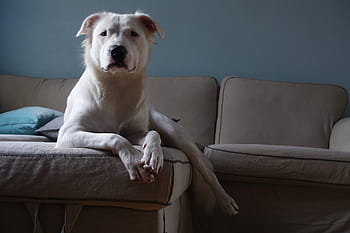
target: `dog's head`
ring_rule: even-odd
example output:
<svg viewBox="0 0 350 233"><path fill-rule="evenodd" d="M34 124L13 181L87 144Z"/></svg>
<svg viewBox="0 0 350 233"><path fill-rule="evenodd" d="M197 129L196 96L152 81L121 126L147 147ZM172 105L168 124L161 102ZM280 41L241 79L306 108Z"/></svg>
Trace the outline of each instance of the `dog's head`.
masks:
<svg viewBox="0 0 350 233"><path fill-rule="evenodd" d="M81 28L75 36L86 35L87 37L83 44L85 47L85 62L105 72L112 72L110 73L123 72L132 73L144 71L146 66L153 41L155 32L163 39L163 32L159 26L155 23L149 15L138 12L134 14L119 14L102 12L90 15L83 22Z"/></svg>

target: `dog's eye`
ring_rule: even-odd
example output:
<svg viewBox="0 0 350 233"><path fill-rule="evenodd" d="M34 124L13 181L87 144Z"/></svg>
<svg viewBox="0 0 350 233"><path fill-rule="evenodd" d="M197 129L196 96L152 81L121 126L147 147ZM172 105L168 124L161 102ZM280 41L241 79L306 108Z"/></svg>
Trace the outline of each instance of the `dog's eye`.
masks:
<svg viewBox="0 0 350 233"><path fill-rule="evenodd" d="M130 31L130 36L133 37L137 37L140 35L138 33L134 31Z"/></svg>
<svg viewBox="0 0 350 233"><path fill-rule="evenodd" d="M102 32L101 31L100 36L106 37L104 36L107 36L107 31L106 30Z"/></svg>

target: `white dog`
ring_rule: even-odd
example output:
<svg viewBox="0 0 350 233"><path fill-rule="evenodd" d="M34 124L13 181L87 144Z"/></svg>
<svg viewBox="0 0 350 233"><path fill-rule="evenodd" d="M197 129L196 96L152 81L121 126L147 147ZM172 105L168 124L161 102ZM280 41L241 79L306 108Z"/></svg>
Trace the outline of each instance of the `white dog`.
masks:
<svg viewBox="0 0 350 233"><path fill-rule="evenodd" d="M205 164L200 151L185 135L177 124L166 116L152 109L149 104L145 84L146 67L155 33L163 38L163 32L150 16L142 13L137 12L133 14L97 13L87 17L83 22L81 27L76 36L87 35L86 39L83 44L85 48L85 58L86 70L68 97L64 118L64 123L59 132L57 147L76 148L90 148L107 150L120 157L128 172L131 180L149 183L153 182L157 173L163 165L163 156L161 146L161 138L164 144L180 149L187 155L193 166L202 176L213 192L221 208L229 215L237 214L238 207L234 200L226 193L218 181L215 175ZM134 148L132 144L142 145L142 152Z"/></svg>

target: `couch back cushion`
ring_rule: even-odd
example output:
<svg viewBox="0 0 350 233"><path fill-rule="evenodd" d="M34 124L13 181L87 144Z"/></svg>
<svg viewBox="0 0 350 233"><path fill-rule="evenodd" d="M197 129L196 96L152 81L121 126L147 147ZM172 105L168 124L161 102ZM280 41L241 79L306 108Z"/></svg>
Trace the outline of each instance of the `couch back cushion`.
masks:
<svg viewBox="0 0 350 233"><path fill-rule="evenodd" d="M66 103L66 99L71 90L79 79L53 79L35 78L19 76L9 75L0 75L0 112L4 112L17 109L22 107L29 106L38 106L50 108L63 112L65 108Z"/></svg>
<svg viewBox="0 0 350 233"><path fill-rule="evenodd" d="M153 77L148 79L148 83L151 101L155 108L169 116L180 119L180 123L195 141L204 145L211 144L214 142L216 120L217 108L217 103L219 88L217 82L214 78L206 77ZM9 75L0 75L0 113L20 108L26 106L41 106L55 109L63 112L66 105L66 99L72 89L79 79L55 79L33 78Z"/></svg>
<svg viewBox="0 0 350 233"><path fill-rule="evenodd" d="M205 145L214 143L217 112L217 105L219 90L219 86L215 78L208 77L159 77L155 78L149 78L148 81L150 93L150 100L157 110L168 115L169 116L180 119L179 123L183 126L195 142Z"/></svg>
<svg viewBox="0 0 350 233"><path fill-rule="evenodd" d="M229 77L224 79L220 92L216 139L216 143L227 144L233 143L240 144L267 144L280 145L303 146L323 148L328 148L330 133L334 124L343 114L346 108L347 102L347 93L344 88L332 85L298 83L282 82L258 80L235 77Z"/></svg>

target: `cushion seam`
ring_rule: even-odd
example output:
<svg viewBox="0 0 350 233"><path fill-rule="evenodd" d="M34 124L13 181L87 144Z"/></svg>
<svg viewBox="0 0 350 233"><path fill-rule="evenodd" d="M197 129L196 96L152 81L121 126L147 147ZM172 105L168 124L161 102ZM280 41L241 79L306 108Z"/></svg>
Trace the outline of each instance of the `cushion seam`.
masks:
<svg viewBox="0 0 350 233"><path fill-rule="evenodd" d="M275 158L275 159L280 158L298 160L304 160L309 161L307 160L314 161L332 162L344 163L346 163L350 164L350 161L337 160L325 159L304 158L296 158L285 156L277 156L262 154L247 153L243 152L229 151L222 149L215 149L209 146L206 146L209 148L213 150L219 151L227 153L233 153L243 155L247 155L260 157L264 157Z"/></svg>
<svg viewBox="0 0 350 233"><path fill-rule="evenodd" d="M47 198L43 197L23 196L16 196L18 195L12 196L4 195L3 197L1 194L0 199L1 201L1 198L25 198L37 200L42 200L51 201L49 200L56 201L63 201L67 200L78 201L87 201L110 202L117 202L136 203L154 204L158 204L162 205L167 206L169 205L169 203L165 203L153 200L135 200L115 199L102 199L104 198L98 199L93 199L85 198L87 199L81 198Z"/></svg>
<svg viewBox="0 0 350 233"><path fill-rule="evenodd" d="M67 159L84 160L89 159L106 160L110 160L119 157L115 157L111 156L107 158L106 157L90 156L92 157L84 156L72 156L58 155L50 157L45 155L43 156L38 157L37 155L35 156L28 156L6 155L2 155L1 157L0 155L0 159L15 160L19 159L22 160L31 160L36 161L48 159L53 160ZM174 160L164 159L164 162L175 164L175 163L186 164L190 164L190 162L188 161Z"/></svg>
<svg viewBox="0 0 350 233"><path fill-rule="evenodd" d="M287 180L292 181L305 182L310 183L323 184L334 185L345 186L349 186L350 188L350 184L346 183L345 184L335 183L326 182L316 181L300 179L282 178L275 177L261 176L246 175L231 173L219 172L215 172L216 174L227 175L227 174L230 175L241 177L259 178L280 180Z"/></svg>

